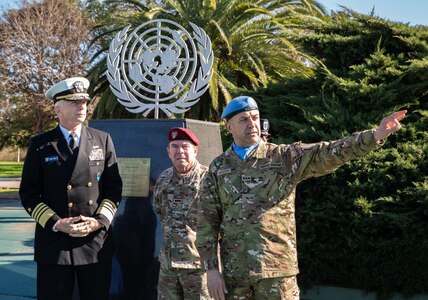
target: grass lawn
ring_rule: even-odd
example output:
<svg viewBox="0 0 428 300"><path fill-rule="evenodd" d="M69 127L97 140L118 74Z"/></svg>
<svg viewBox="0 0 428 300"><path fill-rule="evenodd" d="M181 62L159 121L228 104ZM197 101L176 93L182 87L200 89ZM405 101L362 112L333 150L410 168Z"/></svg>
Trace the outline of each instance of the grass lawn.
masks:
<svg viewBox="0 0 428 300"><path fill-rule="evenodd" d="M0 178L8 177L15 178L20 178L21 176L22 169L23 165L23 162L4 161L0 161Z"/></svg>
<svg viewBox="0 0 428 300"><path fill-rule="evenodd" d="M4 161L0 161L0 178L20 178L21 176L22 169L23 165L23 162ZM0 188L0 195L3 194L16 194L18 193L18 189L14 188Z"/></svg>
<svg viewBox="0 0 428 300"><path fill-rule="evenodd" d="M0 188L0 195L9 194L17 194L19 191L19 189L11 188Z"/></svg>

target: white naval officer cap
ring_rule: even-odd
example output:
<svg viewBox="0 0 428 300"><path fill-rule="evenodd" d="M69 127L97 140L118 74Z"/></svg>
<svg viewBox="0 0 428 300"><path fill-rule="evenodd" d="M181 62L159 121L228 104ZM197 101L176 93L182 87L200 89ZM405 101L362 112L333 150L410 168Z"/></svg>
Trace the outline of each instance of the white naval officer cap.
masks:
<svg viewBox="0 0 428 300"><path fill-rule="evenodd" d="M54 101L54 103L61 100L72 101L84 100L91 101L89 94L88 95L87 90L89 86L89 80L83 77L72 77L74 78L69 78L61 81L49 88L45 94L48 99Z"/></svg>

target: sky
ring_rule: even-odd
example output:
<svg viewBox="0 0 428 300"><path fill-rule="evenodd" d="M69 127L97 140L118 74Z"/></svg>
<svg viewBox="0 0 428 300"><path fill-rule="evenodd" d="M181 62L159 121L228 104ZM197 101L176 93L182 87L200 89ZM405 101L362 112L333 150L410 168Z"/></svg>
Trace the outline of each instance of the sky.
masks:
<svg viewBox="0 0 428 300"><path fill-rule="evenodd" d="M329 13L331 10L335 11L342 10L339 5L343 6L364 14L370 14L374 7L374 15L391 21L395 21L404 23L408 23L413 26L416 25L428 25L428 0L318 0L319 3L323 4Z"/></svg>
<svg viewBox="0 0 428 300"><path fill-rule="evenodd" d="M341 10L340 5L344 6L364 14L370 14L373 8L376 16L393 21L396 21L404 23L408 23L411 25L428 25L428 0L317 0L325 6L328 12ZM13 3L18 2L15 0L0 0L0 9L13 7Z"/></svg>

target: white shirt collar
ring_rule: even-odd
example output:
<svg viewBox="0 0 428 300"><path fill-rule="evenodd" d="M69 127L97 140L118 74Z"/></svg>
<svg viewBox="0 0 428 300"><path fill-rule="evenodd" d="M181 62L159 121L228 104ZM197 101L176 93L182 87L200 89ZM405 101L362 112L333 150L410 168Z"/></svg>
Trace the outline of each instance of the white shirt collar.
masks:
<svg viewBox="0 0 428 300"><path fill-rule="evenodd" d="M70 136L71 131L65 128L60 124L59 126L62 133L67 141L68 142L69 142ZM74 132L76 133L77 137L77 141L79 144L80 140L82 127L82 123L81 125L80 123Z"/></svg>

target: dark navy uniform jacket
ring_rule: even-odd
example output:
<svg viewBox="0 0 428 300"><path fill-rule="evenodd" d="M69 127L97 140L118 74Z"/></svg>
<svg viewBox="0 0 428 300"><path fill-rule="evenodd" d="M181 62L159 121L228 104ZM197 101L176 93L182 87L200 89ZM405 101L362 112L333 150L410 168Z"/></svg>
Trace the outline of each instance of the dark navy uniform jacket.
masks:
<svg viewBox="0 0 428 300"><path fill-rule="evenodd" d="M95 129L82 126L80 142L78 153L74 155L59 127L32 138L30 144L24 164L19 194L24 208L32 217L37 222L35 236L35 260L41 263L67 265L82 265L94 263L111 258L113 253L113 243L110 226L114 215L121 199L122 187L122 181L119 174L114 146L109 134ZM80 215L96 218L103 226L98 230L85 237L71 237L67 234L60 232L55 232L51 229L59 218L75 217Z"/></svg>

